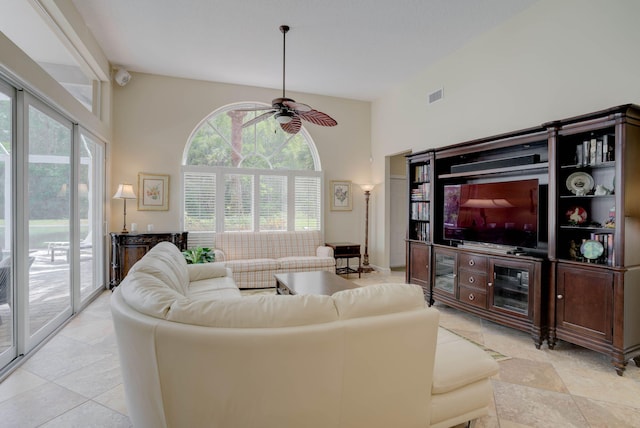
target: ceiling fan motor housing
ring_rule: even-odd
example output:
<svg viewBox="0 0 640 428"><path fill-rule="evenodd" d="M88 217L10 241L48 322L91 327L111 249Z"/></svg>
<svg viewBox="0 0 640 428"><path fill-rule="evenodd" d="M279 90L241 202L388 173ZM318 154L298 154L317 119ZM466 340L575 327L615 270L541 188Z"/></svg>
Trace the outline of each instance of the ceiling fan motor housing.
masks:
<svg viewBox="0 0 640 428"><path fill-rule="evenodd" d="M294 113L288 110L282 110L277 112L276 112L274 116L277 122L278 122L282 124L284 123L288 123L293 119Z"/></svg>

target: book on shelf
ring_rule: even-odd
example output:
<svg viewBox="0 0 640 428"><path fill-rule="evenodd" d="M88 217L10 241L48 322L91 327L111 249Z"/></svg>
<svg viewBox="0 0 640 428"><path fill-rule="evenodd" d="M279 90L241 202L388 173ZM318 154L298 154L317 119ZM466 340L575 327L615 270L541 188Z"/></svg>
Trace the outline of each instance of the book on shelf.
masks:
<svg viewBox="0 0 640 428"><path fill-rule="evenodd" d="M429 181L430 171L430 164L424 164L420 165L416 165L415 167L414 182L425 182Z"/></svg>
<svg viewBox="0 0 640 428"><path fill-rule="evenodd" d="M426 241L426 242L430 241L429 237L430 233L430 224L428 223L417 223L414 228L415 234L415 239L422 241Z"/></svg>
<svg viewBox="0 0 640 428"><path fill-rule="evenodd" d="M411 190L411 201L424 201L430 199L430 184L425 182L420 184L416 187Z"/></svg>
<svg viewBox="0 0 640 428"><path fill-rule="evenodd" d="M411 219L414 220L428 221L430 218L429 202L415 202L411 204Z"/></svg>
<svg viewBox="0 0 640 428"><path fill-rule="evenodd" d="M582 144L576 147L576 164L579 166L587 166L601 164L599 163L609 162L614 160L615 144L613 135L604 135L600 138L593 138L584 140Z"/></svg>

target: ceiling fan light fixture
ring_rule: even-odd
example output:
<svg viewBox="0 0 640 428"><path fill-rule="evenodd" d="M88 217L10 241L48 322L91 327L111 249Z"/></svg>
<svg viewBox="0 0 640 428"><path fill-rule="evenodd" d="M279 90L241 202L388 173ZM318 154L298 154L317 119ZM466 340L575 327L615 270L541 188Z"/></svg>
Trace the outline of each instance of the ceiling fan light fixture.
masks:
<svg viewBox="0 0 640 428"><path fill-rule="evenodd" d="M285 124L290 122L293 118L293 113L289 111L283 111L275 114L274 116L277 122L281 124Z"/></svg>

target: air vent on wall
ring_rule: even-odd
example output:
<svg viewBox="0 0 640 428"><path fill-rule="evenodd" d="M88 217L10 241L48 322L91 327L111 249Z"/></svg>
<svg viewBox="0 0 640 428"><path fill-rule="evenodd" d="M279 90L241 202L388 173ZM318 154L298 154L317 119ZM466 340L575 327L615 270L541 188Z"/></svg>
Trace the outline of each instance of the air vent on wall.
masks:
<svg viewBox="0 0 640 428"><path fill-rule="evenodd" d="M428 100L429 104L431 104L442 99L443 97L443 88L441 88L433 92L428 95Z"/></svg>

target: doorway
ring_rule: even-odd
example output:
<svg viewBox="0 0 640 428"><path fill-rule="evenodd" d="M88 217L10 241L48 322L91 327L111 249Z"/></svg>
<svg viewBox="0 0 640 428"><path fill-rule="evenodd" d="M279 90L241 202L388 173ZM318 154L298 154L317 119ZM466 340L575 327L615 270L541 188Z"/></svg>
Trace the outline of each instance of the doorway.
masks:
<svg viewBox="0 0 640 428"><path fill-rule="evenodd" d="M390 259L389 267L393 270L404 270L406 266L406 233L408 225L407 179L406 170L407 166L405 154L399 154L390 157L390 251L389 255Z"/></svg>

